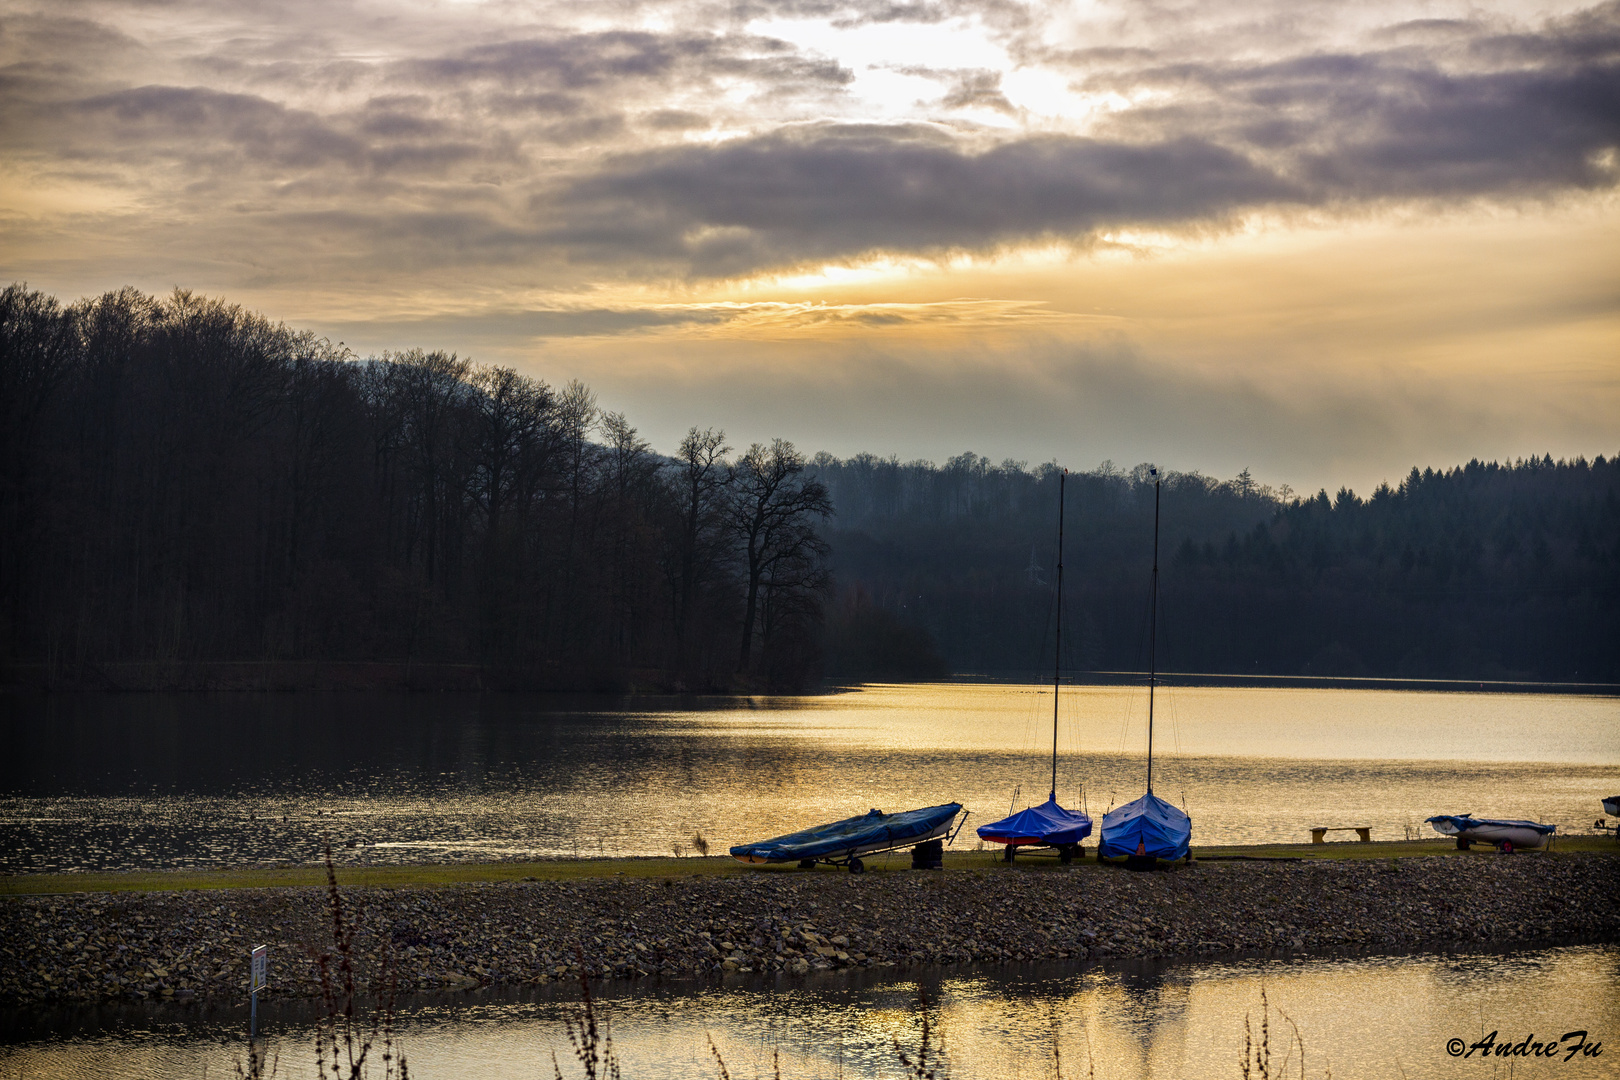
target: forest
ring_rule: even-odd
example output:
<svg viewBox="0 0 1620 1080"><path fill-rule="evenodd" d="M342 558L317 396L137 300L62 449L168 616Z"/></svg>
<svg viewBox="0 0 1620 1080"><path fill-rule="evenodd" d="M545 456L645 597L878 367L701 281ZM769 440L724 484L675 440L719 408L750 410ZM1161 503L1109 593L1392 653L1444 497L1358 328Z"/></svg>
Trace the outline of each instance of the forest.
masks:
<svg viewBox="0 0 1620 1080"><path fill-rule="evenodd" d="M1541 458L1410 471L1396 487L1384 483L1364 498L1347 489L1302 498L1255 482L1248 472L1228 481L1166 470L1161 477L1159 667L1181 673L1530 681L1620 682L1620 461L1600 456L1591 461ZM865 457L814 461L839 511L828 536L844 606L888 612L953 673L1036 674L1051 666L1059 469L963 455L941 466ZM1063 667L1078 673L1145 671L1155 491L1148 464L1125 471L1108 464L1066 478ZM927 659L914 644L889 663L896 669Z"/></svg>
<svg viewBox="0 0 1620 1080"><path fill-rule="evenodd" d="M161 299L126 289L68 304L17 284L0 293L0 651L8 681L79 687L241 685L216 676L222 665L318 666L327 685L384 685L717 691L802 689L821 679L1038 675L1051 667L1059 468L961 454L943 464L805 454L784 440L733 448L720 430L694 425L676 449L660 454L579 382L556 387L513 370L419 349L366 357L227 303L180 291ZM1620 680L1620 465L1599 455L1594 461L1538 459L1411 471L1396 487L1302 497L1255 481L1162 470L1159 667L1185 673L1356 676L1606 682ZM1065 477L1064 668L1076 674L1144 669L1155 477L1107 464Z"/></svg>
<svg viewBox="0 0 1620 1080"><path fill-rule="evenodd" d="M823 526L833 507L794 446L780 440L732 451L721 432L693 428L672 456L656 455L622 414L603 411L582 384L555 387L512 371L420 349L360 359L324 340L182 290L161 301L128 289L69 305L14 284L0 296L0 398L4 411L0 505L0 649L13 672L37 668L47 685L125 685L119 666L158 664L161 684L209 685L210 663L393 661L415 685L444 679L431 665L476 665L478 686L601 689L640 684L697 690L806 685L817 673L822 598L829 586Z"/></svg>

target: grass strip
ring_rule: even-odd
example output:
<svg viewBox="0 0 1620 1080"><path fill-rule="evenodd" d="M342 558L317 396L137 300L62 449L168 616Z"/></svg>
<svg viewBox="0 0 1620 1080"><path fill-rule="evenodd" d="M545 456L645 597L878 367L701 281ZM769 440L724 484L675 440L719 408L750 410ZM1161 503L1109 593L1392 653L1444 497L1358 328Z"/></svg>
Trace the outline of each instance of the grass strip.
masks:
<svg viewBox="0 0 1620 1080"><path fill-rule="evenodd" d="M523 881L562 881L624 877L650 878L802 872L792 863L771 867L745 866L725 856L696 857L599 858L516 862L370 866L345 864L337 870L344 887L411 888ZM305 866L196 870L0 875L0 896L104 892L157 892L251 888L324 887L324 867L314 864ZM1207 846L1194 846L1193 857L1308 860L1391 859L1441 855L1468 858L1498 857L1494 850L1483 846L1463 853L1451 839ZM1064 869L1056 858L1021 855L1010 868L1003 860L1000 848L946 852L946 868L1040 872ZM1557 838L1551 855L1585 852L1620 852L1620 843L1608 836L1566 836ZM909 872L910 859L907 851L864 857L868 873ZM1085 860L1072 865L1074 869L1099 869L1092 845ZM818 866L815 873L844 872L842 868Z"/></svg>

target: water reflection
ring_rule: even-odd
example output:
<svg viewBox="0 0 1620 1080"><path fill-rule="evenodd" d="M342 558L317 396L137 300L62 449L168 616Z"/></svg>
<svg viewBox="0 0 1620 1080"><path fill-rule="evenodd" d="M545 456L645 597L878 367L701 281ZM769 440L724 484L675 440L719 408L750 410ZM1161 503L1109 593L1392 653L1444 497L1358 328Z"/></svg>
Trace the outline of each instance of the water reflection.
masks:
<svg viewBox="0 0 1620 1080"><path fill-rule="evenodd" d="M718 847L864 811L961 801L983 819L1002 815L1020 788L1023 802L1043 797L1048 785L1051 690L1034 686L954 685L882 687L808 698L683 701L515 695L269 694L10 697L0 701L0 731L10 752L0 758L0 872L231 865L308 860L327 836L345 860L410 861L670 853L700 831ZM1553 821L1568 829L1589 826L1620 765L1620 708L1614 698L1338 690L1182 688L1165 695L1154 786L1190 810L1198 842L1301 841L1312 823L1371 824L1378 838L1399 838L1433 813L1466 811ZM1131 687L1087 687L1063 694L1059 793L1096 811L1140 793L1143 695Z"/></svg>
<svg viewBox="0 0 1620 1080"><path fill-rule="evenodd" d="M1579 1027L1612 1046L1620 1029L1620 947L1588 946L1499 955L1251 962L1221 965L1045 966L900 980L837 977L703 988L662 987L614 994L602 1004L625 1075L643 1078L714 1077L711 1038L734 1078L780 1075L791 1078L897 1077L896 1041L914 1057L921 1037L920 993L925 996L944 1075L989 1080L1085 1075L1111 1080L1237 1076L1247 1016L1258 1033L1262 987L1269 1003L1274 1076L1287 1056L1289 1076L1300 1068L1296 1026L1304 1042L1307 1077L1488 1076L1494 1064L1451 1058L1444 1047L1453 1036L1476 1040L1484 1029L1548 1040ZM147 1078L229 1074L245 1017L236 1012L180 1012L173 1007L90 1010L22 1024L8 1017L0 1054L0 1076ZM568 993L490 994L411 1000L396 1023L414 1077L528 1077L551 1074L551 1055L572 1063L562 1021L577 1005ZM310 1005L275 1002L267 1011L269 1044L285 1077L313 1076ZM1518 1072L1579 1079L1614 1075L1608 1055L1565 1062L1520 1062Z"/></svg>

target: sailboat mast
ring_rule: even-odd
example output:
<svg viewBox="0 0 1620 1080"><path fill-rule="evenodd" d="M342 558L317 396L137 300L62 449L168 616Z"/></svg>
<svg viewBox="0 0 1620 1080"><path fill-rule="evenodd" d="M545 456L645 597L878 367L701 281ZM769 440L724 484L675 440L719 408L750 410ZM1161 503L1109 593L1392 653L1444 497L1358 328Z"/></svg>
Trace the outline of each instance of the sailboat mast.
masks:
<svg viewBox="0 0 1620 1080"><path fill-rule="evenodd" d="M1058 525L1058 534L1056 592L1057 596L1056 637L1054 660L1054 707L1051 798L1055 803L1058 742L1058 718L1061 654L1063 544L1064 490L1066 479L1066 468L1060 475L1060 507Z"/></svg>
<svg viewBox="0 0 1620 1080"><path fill-rule="evenodd" d="M1154 689L1156 680L1156 628L1158 575L1160 484L1153 469L1155 477L1155 515L1150 618L1150 661L1147 774L1147 793L1151 794Z"/></svg>

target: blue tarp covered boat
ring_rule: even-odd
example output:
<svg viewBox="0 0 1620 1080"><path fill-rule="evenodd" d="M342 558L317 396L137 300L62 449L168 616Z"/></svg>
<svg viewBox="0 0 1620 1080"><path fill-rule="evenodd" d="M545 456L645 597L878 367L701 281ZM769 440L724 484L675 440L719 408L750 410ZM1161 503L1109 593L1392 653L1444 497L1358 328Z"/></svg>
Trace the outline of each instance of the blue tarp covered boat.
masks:
<svg viewBox="0 0 1620 1080"><path fill-rule="evenodd" d="M962 806L955 802L890 815L874 808L866 814L767 840L732 847L729 854L744 863L780 863L794 861L807 866L819 861L848 865L853 872L860 872L859 855L918 844L946 836Z"/></svg>
<svg viewBox="0 0 1620 1080"><path fill-rule="evenodd" d="M1028 808L999 821L977 828L977 834L987 842L1013 846L1042 845L1060 847L1078 844L1093 831L1093 820L1083 812L1069 810L1058 804L1054 797L1041 805Z"/></svg>
<svg viewBox="0 0 1620 1080"><path fill-rule="evenodd" d="M1093 823L1089 815L1062 807L1057 800L1058 712L1061 678L1063 591L1063 538L1065 471L1060 475L1056 583L1056 635L1054 657L1053 743L1051 765L1052 788L1047 802L978 828L976 833L984 841L1005 846L1005 860L1011 862L1018 847L1050 847L1058 849L1059 858L1066 864L1085 853L1079 843L1092 832Z"/></svg>
<svg viewBox="0 0 1620 1080"><path fill-rule="evenodd" d="M1189 854L1191 829L1188 815L1172 804L1149 792L1139 798L1104 815L1098 854L1100 858L1137 856L1169 861L1186 858Z"/></svg>
<svg viewBox="0 0 1620 1080"><path fill-rule="evenodd" d="M1152 793L1154 691L1156 680L1156 632L1159 561L1159 482L1156 468L1151 473L1155 478L1155 504L1150 629L1147 765L1146 790L1143 796L1103 815L1098 858L1124 857L1132 868L1150 868L1160 863L1190 858L1190 817L1181 809Z"/></svg>

